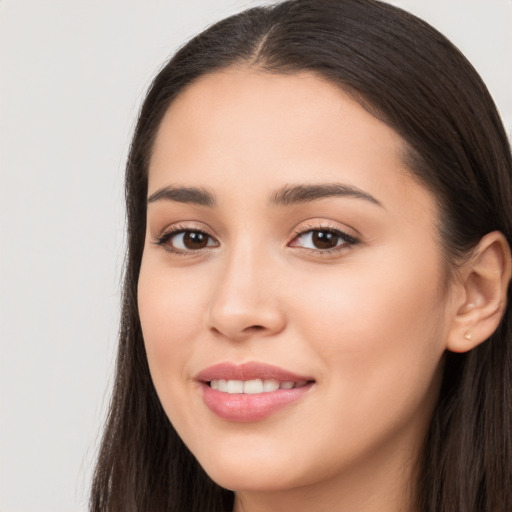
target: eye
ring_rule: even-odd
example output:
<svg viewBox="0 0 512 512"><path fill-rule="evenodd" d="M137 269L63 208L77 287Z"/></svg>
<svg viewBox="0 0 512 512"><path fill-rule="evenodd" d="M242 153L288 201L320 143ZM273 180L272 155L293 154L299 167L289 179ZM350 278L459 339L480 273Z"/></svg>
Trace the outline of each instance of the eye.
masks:
<svg viewBox="0 0 512 512"><path fill-rule="evenodd" d="M177 229L175 230L171 230L166 232L156 239L156 245L163 246L171 252L182 253L190 252L218 246L218 242L205 232L200 230Z"/></svg>
<svg viewBox="0 0 512 512"><path fill-rule="evenodd" d="M353 245L357 243L357 240L353 237L339 230L328 228L330 229L310 229L298 234L294 239L290 245L293 247L300 247L312 250L321 251L330 251L338 249L347 245Z"/></svg>

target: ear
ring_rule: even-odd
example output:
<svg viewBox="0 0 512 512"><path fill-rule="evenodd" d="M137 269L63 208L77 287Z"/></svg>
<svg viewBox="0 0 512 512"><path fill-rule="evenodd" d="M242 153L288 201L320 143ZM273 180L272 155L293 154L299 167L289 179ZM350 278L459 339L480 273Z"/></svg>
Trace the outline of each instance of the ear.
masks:
<svg viewBox="0 0 512 512"><path fill-rule="evenodd" d="M495 231L484 236L473 251L471 256L462 266L456 279L455 290L455 312L448 335L446 349L455 352L466 352L488 339L493 334L500 322L506 307L507 290L511 277L511 257L510 248L502 233Z"/></svg>

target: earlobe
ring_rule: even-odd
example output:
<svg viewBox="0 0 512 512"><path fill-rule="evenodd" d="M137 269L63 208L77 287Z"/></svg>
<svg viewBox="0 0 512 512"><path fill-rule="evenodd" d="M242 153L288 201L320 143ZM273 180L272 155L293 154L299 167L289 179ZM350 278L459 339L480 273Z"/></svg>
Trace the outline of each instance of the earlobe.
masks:
<svg viewBox="0 0 512 512"><path fill-rule="evenodd" d="M466 352L488 339L498 327L506 307L507 290L511 277L511 257L510 248L502 233L495 231L484 236L474 250L471 257L462 267L460 271L460 279L457 285L460 289L459 298L448 337L446 349L455 352Z"/></svg>

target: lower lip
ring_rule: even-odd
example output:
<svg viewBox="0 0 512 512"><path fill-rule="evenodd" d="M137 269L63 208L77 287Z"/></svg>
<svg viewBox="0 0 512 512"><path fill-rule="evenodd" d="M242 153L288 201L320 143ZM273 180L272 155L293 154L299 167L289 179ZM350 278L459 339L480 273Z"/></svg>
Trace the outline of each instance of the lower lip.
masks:
<svg viewBox="0 0 512 512"><path fill-rule="evenodd" d="M255 394L232 394L212 389L207 383L201 384L203 395L203 399L208 408L219 417L226 420L238 422L250 422L262 420L302 398L311 389L312 383L298 388L288 389L280 389L275 391Z"/></svg>

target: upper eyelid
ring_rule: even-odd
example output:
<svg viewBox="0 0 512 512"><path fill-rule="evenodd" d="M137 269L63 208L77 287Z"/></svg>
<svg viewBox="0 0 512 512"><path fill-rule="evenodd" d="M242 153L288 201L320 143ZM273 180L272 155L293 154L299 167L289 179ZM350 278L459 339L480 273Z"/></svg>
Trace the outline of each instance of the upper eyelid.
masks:
<svg viewBox="0 0 512 512"><path fill-rule="evenodd" d="M307 233L313 231L329 231L338 232L342 234L346 235L354 239L358 240L362 237L357 230L348 227L344 228L334 224L327 221L320 221L317 223L313 222L306 225L301 225L293 230L291 236L295 238L299 236Z"/></svg>
<svg viewBox="0 0 512 512"><path fill-rule="evenodd" d="M356 244L360 242L359 237L352 235L346 231L338 228L315 228L311 229L307 229L303 231L299 231L293 238L290 243L291 243L310 233L315 232L330 232L338 234L341 238L345 240L345 244Z"/></svg>
<svg viewBox="0 0 512 512"><path fill-rule="evenodd" d="M293 230L289 236L293 238L311 231L333 231L355 237L342 228L326 224L318 225L320 224L310 224L312 225L302 226ZM183 232L201 232L213 238L217 238L207 229L194 226L189 226L177 224L175 225L168 226L158 232L157 238L169 234L175 234Z"/></svg>
<svg viewBox="0 0 512 512"><path fill-rule="evenodd" d="M298 238L310 232L319 231L327 231L336 232L348 237L356 241L360 241L360 235L353 228L345 229L327 221L320 221L314 222L310 221L306 224L298 225L288 236L287 245L291 243ZM208 227L205 227L183 223L177 223L166 227L160 231L154 238L154 242L156 243L168 235L170 236L185 232L199 232L203 233L220 244L219 238L212 234L212 230Z"/></svg>
<svg viewBox="0 0 512 512"><path fill-rule="evenodd" d="M171 228L163 230L159 236L171 235L175 235L190 232L201 233L213 239L217 238L214 236L206 230L199 228L183 228L177 227L179 228Z"/></svg>
<svg viewBox="0 0 512 512"><path fill-rule="evenodd" d="M176 223L167 226L162 229L158 231L157 237L160 237L170 233L171 234L175 234L175 233L192 231L204 233L213 238L217 238L211 233L212 230L208 227L203 225L199 226L194 224L193 225L182 223Z"/></svg>
<svg viewBox="0 0 512 512"><path fill-rule="evenodd" d="M216 246L220 245L217 239L202 229L180 227L179 225L165 228L163 231L152 240L153 244L167 251L176 255L189 256L199 254L212 249ZM212 247L208 245L202 248L194 249L184 249L176 247L170 242L176 236L187 232L199 232L205 234L209 239L214 241L216 245Z"/></svg>

